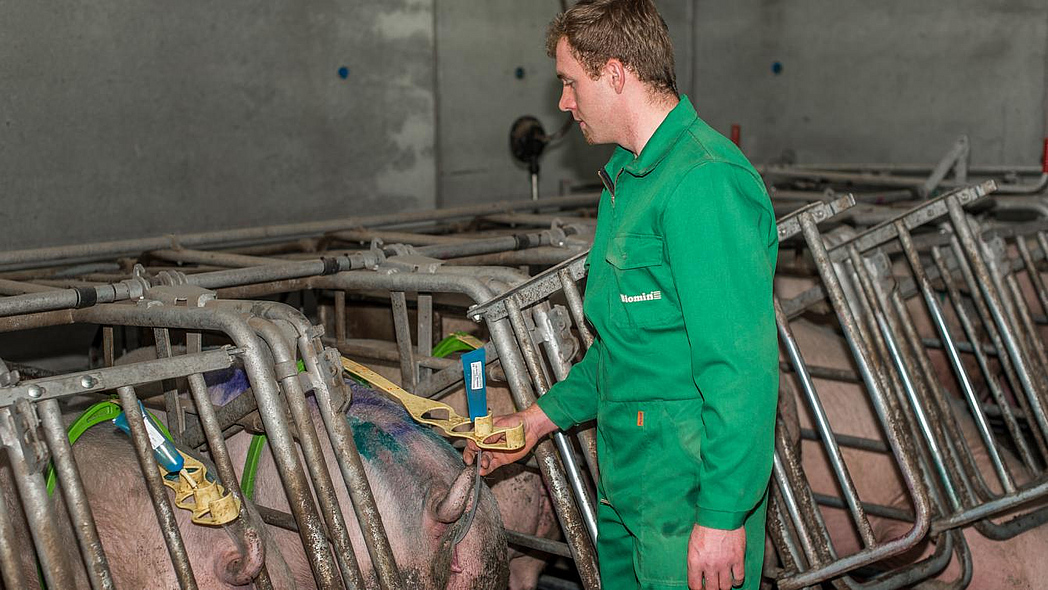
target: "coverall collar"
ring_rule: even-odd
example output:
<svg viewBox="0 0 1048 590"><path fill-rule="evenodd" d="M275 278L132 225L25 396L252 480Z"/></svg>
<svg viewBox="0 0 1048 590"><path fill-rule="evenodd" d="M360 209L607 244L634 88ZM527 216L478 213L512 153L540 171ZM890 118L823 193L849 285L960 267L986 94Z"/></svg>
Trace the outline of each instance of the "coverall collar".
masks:
<svg viewBox="0 0 1048 590"><path fill-rule="evenodd" d="M668 114L636 158L629 158L624 169L634 176L644 176L653 170L665 157L669 153L680 137L697 119L697 114L692 104L687 96L682 94L678 104ZM619 146L617 150L631 156L630 152ZM615 154L621 158L624 154Z"/></svg>

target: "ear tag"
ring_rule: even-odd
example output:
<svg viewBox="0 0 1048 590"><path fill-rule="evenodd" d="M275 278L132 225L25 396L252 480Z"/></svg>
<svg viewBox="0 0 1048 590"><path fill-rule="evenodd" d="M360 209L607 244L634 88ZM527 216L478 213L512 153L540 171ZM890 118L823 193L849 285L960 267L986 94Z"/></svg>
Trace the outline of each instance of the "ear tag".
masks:
<svg viewBox="0 0 1048 590"><path fill-rule="evenodd" d="M488 414L486 395L485 364L485 348L479 348L462 355L463 373L466 387L469 416L470 420L475 420Z"/></svg>

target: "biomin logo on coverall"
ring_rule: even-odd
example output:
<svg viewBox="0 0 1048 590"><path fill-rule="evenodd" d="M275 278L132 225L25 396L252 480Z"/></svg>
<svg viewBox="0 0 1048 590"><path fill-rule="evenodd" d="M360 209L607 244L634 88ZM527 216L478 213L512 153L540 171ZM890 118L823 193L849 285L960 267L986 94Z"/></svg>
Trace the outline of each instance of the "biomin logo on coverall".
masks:
<svg viewBox="0 0 1048 590"><path fill-rule="evenodd" d="M650 292L631 296L623 294L620 294L621 301L624 303L631 303L645 301L661 300L662 296L661 290L655 290Z"/></svg>

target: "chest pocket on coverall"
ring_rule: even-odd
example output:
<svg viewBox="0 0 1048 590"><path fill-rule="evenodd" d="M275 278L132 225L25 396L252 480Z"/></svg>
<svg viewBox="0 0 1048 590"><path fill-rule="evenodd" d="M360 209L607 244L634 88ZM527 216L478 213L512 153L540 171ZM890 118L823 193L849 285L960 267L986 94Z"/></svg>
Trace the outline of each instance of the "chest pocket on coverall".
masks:
<svg viewBox="0 0 1048 590"><path fill-rule="evenodd" d="M622 326L649 327L667 323L675 319L679 314L663 289L673 283L668 278L669 268L664 263L662 236L624 233L611 238L606 254L606 260L612 265L618 292L610 295L613 300L611 310L624 309L624 314L612 313L612 321Z"/></svg>

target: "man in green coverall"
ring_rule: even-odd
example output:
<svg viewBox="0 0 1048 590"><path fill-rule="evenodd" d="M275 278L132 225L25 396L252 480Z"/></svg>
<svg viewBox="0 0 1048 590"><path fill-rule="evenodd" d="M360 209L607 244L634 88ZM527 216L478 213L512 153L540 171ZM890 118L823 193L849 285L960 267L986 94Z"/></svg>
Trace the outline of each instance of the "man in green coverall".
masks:
<svg viewBox="0 0 1048 590"><path fill-rule="evenodd" d="M584 312L598 335L583 359L534 406L496 421L497 425L525 424L526 448L515 453L484 453L481 474L523 457L546 433L596 419L600 475L597 552L604 590L674 588L707 589L758 588L763 558L767 491L771 469L778 380L778 351L772 299L772 282L777 252L777 233L773 210L760 177L736 146L699 119L689 99L677 94L671 45L665 23L650 0L584 0L552 21L546 44L564 86L559 108L572 113L589 143L615 143L619 146L600 175L604 183L594 241L589 258ZM464 451L466 463L474 461L475 446Z"/></svg>

